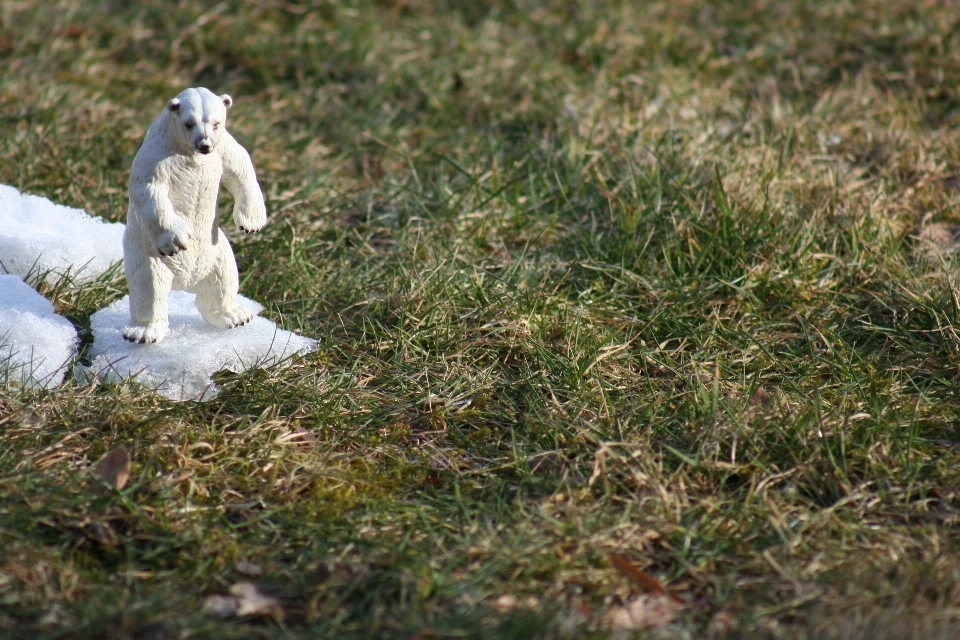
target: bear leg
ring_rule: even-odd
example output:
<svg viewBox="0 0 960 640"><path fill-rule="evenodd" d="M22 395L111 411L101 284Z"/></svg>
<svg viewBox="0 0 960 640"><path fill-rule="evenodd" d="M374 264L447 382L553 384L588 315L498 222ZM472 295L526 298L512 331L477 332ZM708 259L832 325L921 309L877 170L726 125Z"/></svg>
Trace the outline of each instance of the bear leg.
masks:
<svg viewBox="0 0 960 640"><path fill-rule="evenodd" d="M239 287L239 279L235 258L229 243L224 233L218 229L218 236L215 248L216 254L212 271L190 290L196 294L196 304L204 320L212 325L222 328L232 328L246 324L252 320L253 314L237 302L237 295Z"/></svg>
<svg viewBox="0 0 960 640"><path fill-rule="evenodd" d="M124 239L124 268L129 286L131 323L122 330L123 338L131 342L142 343L160 342L168 332L168 297L172 287L173 273L157 259L145 256L133 240L125 232Z"/></svg>

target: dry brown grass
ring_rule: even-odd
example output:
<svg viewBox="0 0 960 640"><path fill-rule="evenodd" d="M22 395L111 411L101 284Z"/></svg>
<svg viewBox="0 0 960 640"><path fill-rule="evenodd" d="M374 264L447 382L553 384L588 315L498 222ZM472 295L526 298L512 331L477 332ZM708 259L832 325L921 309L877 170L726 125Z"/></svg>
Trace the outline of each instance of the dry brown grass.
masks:
<svg viewBox="0 0 960 640"><path fill-rule="evenodd" d="M234 95L230 130L252 152L273 219L261 236L235 238L245 294L264 302L272 319L322 340L318 354L280 369L223 376L221 397L207 404L171 404L130 384L97 389L72 384L51 393L5 389L0 398L0 637L501 637L608 637L608 613L638 594L609 558L622 553L686 602L673 620L638 637L949 638L960 630L958 540L957 262L960 11L937 2L419 2L35 2L0 3L0 181L115 220L123 218L127 171L146 128L168 97L197 84ZM205 597L249 578L236 562L262 566L257 588L283 602L286 619L213 619L200 611ZM83 330L95 310L124 293L122 278L86 285L61 284L42 289ZM117 494L91 495L89 469L105 452L123 443L133 455L131 484Z"/></svg>

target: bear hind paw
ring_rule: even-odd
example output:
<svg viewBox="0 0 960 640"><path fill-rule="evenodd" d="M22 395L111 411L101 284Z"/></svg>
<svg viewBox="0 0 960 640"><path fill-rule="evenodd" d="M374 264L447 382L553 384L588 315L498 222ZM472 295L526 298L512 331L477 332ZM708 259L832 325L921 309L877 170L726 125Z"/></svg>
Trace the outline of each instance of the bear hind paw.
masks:
<svg viewBox="0 0 960 640"><path fill-rule="evenodd" d="M210 313L200 313L208 323L221 328L230 329L248 324L253 318L253 314L243 307L236 304L233 308L226 312Z"/></svg>

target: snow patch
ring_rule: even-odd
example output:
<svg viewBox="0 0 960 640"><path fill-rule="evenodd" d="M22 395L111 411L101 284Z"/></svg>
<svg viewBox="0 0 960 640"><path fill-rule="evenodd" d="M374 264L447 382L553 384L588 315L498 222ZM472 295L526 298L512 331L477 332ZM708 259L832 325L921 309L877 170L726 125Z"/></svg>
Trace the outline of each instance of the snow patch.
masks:
<svg viewBox="0 0 960 640"><path fill-rule="evenodd" d="M66 370L76 352L78 337L75 329L70 321L55 313L53 304L24 282L16 275L0 275L0 383L12 384L27 387L55 388L63 382Z"/></svg>
<svg viewBox="0 0 960 640"><path fill-rule="evenodd" d="M124 225L120 223L107 223L99 218L92 217L82 210L59 205L43 197L22 194L14 187L0 184L0 273L17 274L24 277L31 273L63 275L69 271L77 280L93 280L123 258L122 240Z"/></svg>
<svg viewBox="0 0 960 640"><path fill-rule="evenodd" d="M138 382L173 400L211 399L219 390L210 377L219 370L227 370L238 373L253 367L268 367L296 354L303 355L316 350L317 341L278 328L272 321L256 316L263 308L259 303L238 295L238 301L255 315L249 324L232 329L218 329L202 320L191 293L173 291L169 298L169 333L160 343L134 344L123 339L121 331L130 321L128 296L95 313L90 320L95 339L88 354L93 364L89 367L77 367L77 375L82 380L96 379L114 382L135 377Z"/></svg>

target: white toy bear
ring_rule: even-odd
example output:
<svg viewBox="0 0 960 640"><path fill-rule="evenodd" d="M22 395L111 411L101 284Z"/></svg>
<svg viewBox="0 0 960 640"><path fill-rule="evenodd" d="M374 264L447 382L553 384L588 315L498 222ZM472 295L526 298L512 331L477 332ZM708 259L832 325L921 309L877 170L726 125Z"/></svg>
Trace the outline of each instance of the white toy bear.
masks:
<svg viewBox="0 0 960 640"><path fill-rule="evenodd" d="M189 88L168 102L162 114L153 122L134 161L130 177L128 219L123 241L124 267L129 287L131 324L123 329L123 337L131 342L148 343L161 341L168 331L168 296L172 288L196 293L196 305L205 321L220 328L232 328L250 322L252 314L237 303L239 280L235 258L227 238L219 226L217 199L221 180L235 199L233 218L239 229L247 233L259 231L267 221L265 204L249 154L225 129L227 110L233 103L230 95L217 96L205 88Z"/></svg>

